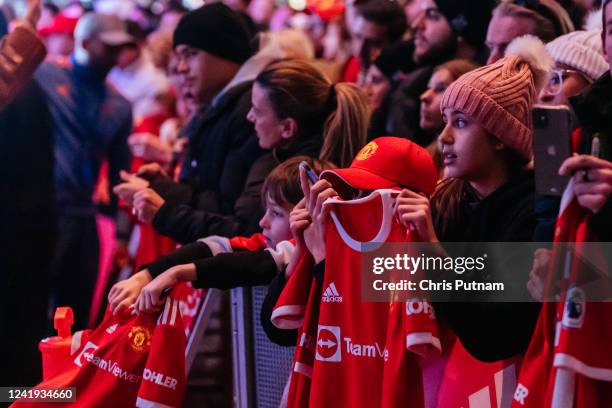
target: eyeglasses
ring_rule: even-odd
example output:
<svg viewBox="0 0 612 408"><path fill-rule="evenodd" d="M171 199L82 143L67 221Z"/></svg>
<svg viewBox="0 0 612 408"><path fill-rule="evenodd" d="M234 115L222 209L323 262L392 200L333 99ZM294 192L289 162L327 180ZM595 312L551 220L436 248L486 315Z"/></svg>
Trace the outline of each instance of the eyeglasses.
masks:
<svg viewBox="0 0 612 408"><path fill-rule="evenodd" d="M572 74L576 74L582 76L587 82L592 83L592 81L582 73L578 71L570 69L554 69L548 83L545 89L548 94L553 95L557 95L561 93L563 86L563 81L568 78L568 76Z"/></svg>

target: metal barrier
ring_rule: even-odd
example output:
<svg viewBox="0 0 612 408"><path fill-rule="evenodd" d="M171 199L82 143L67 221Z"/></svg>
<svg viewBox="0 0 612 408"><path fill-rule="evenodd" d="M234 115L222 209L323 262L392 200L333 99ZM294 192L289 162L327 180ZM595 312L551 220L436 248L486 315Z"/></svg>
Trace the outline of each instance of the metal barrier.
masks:
<svg viewBox="0 0 612 408"><path fill-rule="evenodd" d="M267 287L232 289L231 294L232 330L234 392L234 407L239 408L278 408L291 369L294 352L294 348L281 347L269 341L260 323L260 310L267 291Z"/></svg>

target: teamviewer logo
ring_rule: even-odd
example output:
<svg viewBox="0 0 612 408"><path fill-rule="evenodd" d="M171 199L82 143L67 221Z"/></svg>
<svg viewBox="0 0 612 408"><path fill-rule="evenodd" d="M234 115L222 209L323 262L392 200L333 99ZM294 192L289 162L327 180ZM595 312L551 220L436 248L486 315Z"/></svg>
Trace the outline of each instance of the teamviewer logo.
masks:
<svg viewBox="0 0 612 408"><path fill-rule="evenodd" d="M88 356L91 356L93 352L97 350L99 347L95 344L89 341L82 349L81 351L74 360L74 362L77 366L82 367L83 365L83 358L88 359ZM89 360L91 360L91 357L89 357Z"/></svg>
<svg viewBox="0 0 612 408"><path fill-rule="evenodd" d="M329 326L319 325L318 328L316 354L315 358L320 361L335 362L340 362L341 360L340 327L336 326Z"/></svg>

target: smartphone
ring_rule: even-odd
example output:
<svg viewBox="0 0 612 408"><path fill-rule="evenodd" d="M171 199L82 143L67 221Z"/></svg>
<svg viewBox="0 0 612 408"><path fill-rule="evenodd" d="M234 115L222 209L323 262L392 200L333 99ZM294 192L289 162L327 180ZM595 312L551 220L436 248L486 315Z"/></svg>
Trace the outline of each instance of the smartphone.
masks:
<svg viewBox="0 0 612 408"><path fill-rule="evenodd" d="M311 183L311 184L315 184L319 179L318 175L314 172L314 170L310 167L306 161L302 161L299 163L299 167L304 169L308 178Z"/></svg>
<svg viewBox="0 0 612 408"><path fill-rule="evenodd" d="M164 299L169 295L173 288L174 287L170 287L163 289L160 295L160 299Z"/></svg>
<svg viewBox="0 0 612 408"><path fill-rule="evenodd" d="M571 142L572 116L570 110L567 106L542 106L536 105L533 109L534 138L533 143L536 190L539 194L561 196L567 185L569 177L559 175L558 171L562 164L571 154Z"/></svg>

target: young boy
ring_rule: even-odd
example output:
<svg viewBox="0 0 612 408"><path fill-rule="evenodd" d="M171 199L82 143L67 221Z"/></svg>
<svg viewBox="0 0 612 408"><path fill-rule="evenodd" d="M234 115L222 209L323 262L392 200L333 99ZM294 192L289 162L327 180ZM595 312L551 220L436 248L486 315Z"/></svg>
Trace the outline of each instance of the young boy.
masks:
<svg viewBox="0 0 612 408"><path fill-rule="evenodd" d="M259 223L263 231L248 238L238 237L230 239L217 236L212 236L184 246L169 254L159 258L131 277L114 285L109 294L109 304L114 314L123 308L133 306L139 313L153 310L163 304L161 297L164 290L184 281L192 281L195 288L213 288L226 289L243 286L254 286L268 284L278 272L282 272L291 258L295 246L289 241L292 237L289 225L289 214L293 208L303 197L299 179L298 164L305 160L317 173L332 166L302 155L288 160L277 166L267 177L262 190L266 211Z"/></svg>

